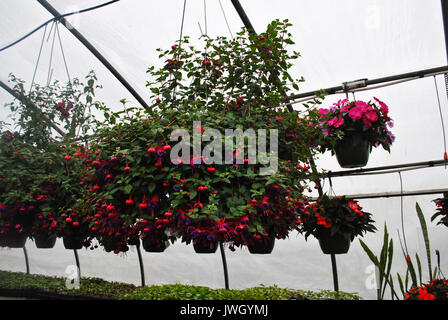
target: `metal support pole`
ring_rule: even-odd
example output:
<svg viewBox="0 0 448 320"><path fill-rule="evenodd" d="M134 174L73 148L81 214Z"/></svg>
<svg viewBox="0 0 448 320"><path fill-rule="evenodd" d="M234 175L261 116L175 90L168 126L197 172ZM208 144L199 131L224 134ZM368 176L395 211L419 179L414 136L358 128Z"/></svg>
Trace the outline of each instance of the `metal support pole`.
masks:
<svg viewBox="0 0 448 320"><path fill-rule="evenodd" d="M331 260L333 276L334 287L334 291L339 291L338 278L337 269L336 258L335 254L331 254Z"/></svg>
<svg viewBox="0 0 448 320"><path fill-rule="evenodd" d="M141 278L141 286L144 287L145 285L145 279L144 268L142 256L140 246L140 241L136 246L139 262Z"/></svg>
<svg viewBox="0 0 448 320"><path fill-rule="evenodd" d="M239 1L240 0L231 0L232 4L233 4L235 9L239 15L242 21L249 33L255 33L255 30L249 19L246 14Z"/></svg>
<svg viewBox="0 0 448 320"><path fill-rule="evenodd" d="M226 258L225 254L224 249L223 243L220 241L219 243L221 255L223 266L224 277L225 283L225 289L229 289L229 285L228 272Z"/></svg>
<svg viewBox="0 0 448 320"><path fill-rule="evenodd" d="M24 245L23 250L25 258L26 268L26 273L29 274L30 272L29 261L26 248Z"/></svg>
<svg viewBox="0 0 448 320"><path fill-rule="evenodd" d="M78 254L76 249L72 250L74 251L74 253L76 264L78 271L78 277L80 280L81 276L81 272L79 259Z"/></svg>
<svg viewBox="0 0 448 320"><path fill-rule="evenodd" d="M36 0L55 17L60 17L59 21L63 23L72 34L93 54L120 82L134 97L145 109L149 109L149 106L147 104L135 90L124 78L109 62L92 44L63 17L61 17L61 14L45 0Z"/></svg>
<svg viewBox="0 0 448 320"><path fill-rule="evenodd" d="M444 29L445 41L445 45L447 57L447 62L448 60L448 1L446 0L441 0L442 15L443 19Z"/></svg>

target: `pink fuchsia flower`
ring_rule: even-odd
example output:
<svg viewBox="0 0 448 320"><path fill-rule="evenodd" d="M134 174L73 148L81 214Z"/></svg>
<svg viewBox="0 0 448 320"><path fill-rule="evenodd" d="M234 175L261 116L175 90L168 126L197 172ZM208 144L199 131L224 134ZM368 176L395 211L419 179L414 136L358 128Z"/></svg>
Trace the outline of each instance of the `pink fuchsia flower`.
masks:
<svg viewBox="0 0 448 320"><path fill-rule="evenodd" d="M334 126L334 125L338 120L337 116L336 118L335 116L334 118L330 120L327 122L328 126Z"/></svg>
<svg viewBox="0 0 448 320"><path fill-rule="evenodd" d="M362 112L366 112L373 109L372 108L372 107L367 104L366 102L362 101L355 101L355 106L359 108Z"/></svg>
<svg viewBox="0 0 448 320"><path fill-rule="evenodd" d="M329 136L333 131L330 129L323 129L322 132L325 136Z"/></svg>
<svg viewBox="0 0 448 320"><path fill-rule="evenodd" d="M342 118L340 118L334 125L335 128L337 128L343 125L344 123L344 119Z"/></svg>
<svg viewBox="0 0 448 320"><path fill-rule="evenodd" d="M364 116L365 116L365 118L371 122L376 122L378 120L378 116L376 112L374 111L369 111L367 112L366 112Z"/></svg>
<svg viewBox="0 0 448 320"><path fill-rule="evenodd" d="M341 100L340 100L336 103L332 104L337 107L341 107L345 105L347 104L345 103L347 103L349 99L345 98L347 99Z"/></svg>
<svg viewBox="0 0 448 320"><path fill-rule="evenodd" d="M374 96L374 100L379 103L379 104L381 108L381 112L385 117L388 114L389 110L388 106L383 102L377 98L375 97Z"/></svg>
<svg viewBox="0 0 448 320"><path fill-rule="evenodd" d="M357 119L361 119L363 115L363 111L360 107L356 106L349 111L349 117L355 120Z"/></svg>
<svg viewBox="0 0 448 320"><path fill-rule="evenodd" d="M331 111L328 109L322 108L318 110L318 113L321 115L326 115Z"/></svg>

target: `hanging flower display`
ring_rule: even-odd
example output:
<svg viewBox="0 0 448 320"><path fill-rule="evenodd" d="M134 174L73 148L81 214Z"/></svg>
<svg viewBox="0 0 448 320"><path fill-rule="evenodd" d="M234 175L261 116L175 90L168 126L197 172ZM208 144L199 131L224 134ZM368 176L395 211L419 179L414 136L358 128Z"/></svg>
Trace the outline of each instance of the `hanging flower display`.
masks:
<svg viewBox="0 0 448 320"><path fill-rule="evenodd" d="M90 191L86 196L86 202L91 204L90 213L98 225L92 227L98 232L97 226L102 226L102 236L97 236L101 241L112 234L120 237L118 251L126 251L123 241L126 237L134 242L140 239L147 244L160 245L176 239L214 251L219 242L229 242L231 250L236 246L247 246L275 238L282 239L298 226L298 215L304 210L307 199L303 194L310 176L308 159L318 151L308 145L318 132L317 128L303 124L308 122L308 112L289 111L284 107L286 82L274 79L289 79L296 87L298 83L287 72L298 54L289 55L284 45L292 42L287 31L289 23L274 21L260 38L241 32L233 41L223 37L206 41L206 57L188 44L188 38L183 40L184 48L179 45L165 51L159 50L168 63L160 69L148 68L152 79L148 83L154 103L148 111L128 106L125 100L123 113L114 113L104 107L106 121L91 141L91 154L95 154L86 178ZM113 207L112 213L106 210Z"/></svg>
<svg viewBox="0 0 448 320"><path fill-rule="evenodd" d="M322 151L329 150L335 153L338 161L342 168L346 168L361 167L366 165L372 148L381 146L390 153L390 147L396 138L389 129L393 127L393 122L389 115L389 107L379 99L375 98L369 102L359 101L340 100L330 108L321 108L318 112L320 116L319 124L325 137L322 146Z"/></svg>
<svg viewBox="0 0 448 320"><path fill-rule="evenodd" d="M318 239L324 253L329 254L340 254L348 252L351 241L357 236L361 236L366 232L374 232L376 228L371 217L371 213L363 211L358 202L354 200L343 197L329 197L323 194L316 202L309 204L304 212L300 216L301 223L298 230L304 234L306 239L311 235Z"/></svg>

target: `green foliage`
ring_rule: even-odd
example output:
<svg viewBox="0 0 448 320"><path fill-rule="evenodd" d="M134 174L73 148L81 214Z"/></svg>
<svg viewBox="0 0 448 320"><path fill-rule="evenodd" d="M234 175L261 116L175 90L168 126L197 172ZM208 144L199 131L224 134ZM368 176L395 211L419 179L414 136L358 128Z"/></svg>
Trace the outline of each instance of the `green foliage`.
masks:
<svg viewBox="0 0 448 320"><path fill-rule="evenodd" d="M294 289L280 288L276 286L262 286L238 290L234 289L227 290L225 289L211 289L207 287L177 284L171 285L163 285L138 288L131 293L123 294L121 298L126 299L149 300L309 300L358 300L361 298L355 294L342 292L335 292L323 290L318 292L300 290Z"/></svg>
<svg viewBox="0 0 448 320"><path fill-rule="evenodd" d="M394 280L391 271L393 256L393 239L389 240L389 236L385 223L383 245L379 257L375 255L367 245L360 239L360 244L374 265L378 268L379 273L379 277L378 299L383 299L387 285L389 287L393 298L399 298L394 289ZM424 281L421 261L419 256L416 252L415 257L416 266L411 257L402 246L401 249L407 266L405 275L403 276L398 271L397 276L398 284L403 297L406 297L410 289L413 289L424 285ZM416 210L425 244L428 269L429 280L435 279L437 274L437 266L432 271L430 244L425 218L418 203L416 203ZM409 288L409 281L411 281L411 285Z"/></svg>
<svg viewBox="0 0 448 320"><path fill-rule="evenodd" d="M0 271L0 289L36 289L41 291L73 296L86 296L109 299L142 300L283 300L287 299L298 300L361 300L359 296L353 293L335 292L324 290L318 292L283 288L276 286L261 286L251 288L238 290L214 289L202 286L198 286L177 284L157 285L141 287L137 287L131 284L115 282L109 282L99 278L80 278L80 289L66 289L66 279L58 277L52 277L40 275L36 275L14 272Z"/></svg>

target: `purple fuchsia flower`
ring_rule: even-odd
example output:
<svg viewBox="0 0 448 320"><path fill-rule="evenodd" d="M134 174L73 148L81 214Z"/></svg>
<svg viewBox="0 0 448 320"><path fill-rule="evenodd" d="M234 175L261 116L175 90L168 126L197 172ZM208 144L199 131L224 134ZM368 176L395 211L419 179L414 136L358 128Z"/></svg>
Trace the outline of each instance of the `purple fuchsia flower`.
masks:
<svg viewBox="0 0 448 320"><path fill-rule="evenodd" d="M390 139L392 143L394 142L396 138L394 134L389 130L386 129L386 132Z"/></svg>
<svg viewBox="0 0 448 320"><path fill-rule="evenodd" d="M211 242L216 242L218 239L216 235L211 234L207 236L207 240Z"/></svg>
<svg viewBox="0 0 448 320"><path fill-rule="evenodd" d="M160 158L164 157L167 153L165 150L161 149L160 149L156 151L157 156Z"/></svg>

